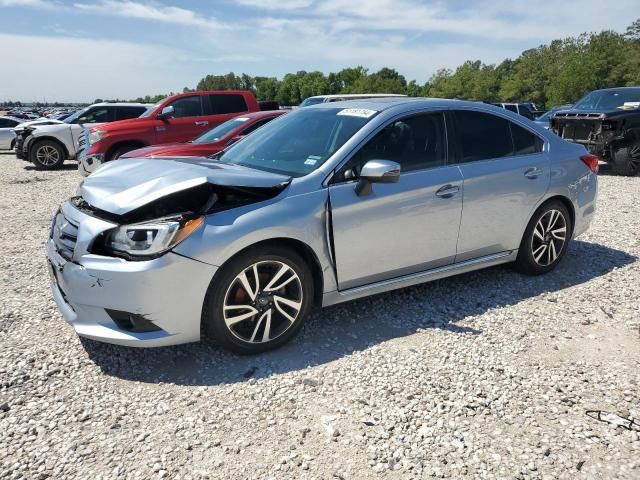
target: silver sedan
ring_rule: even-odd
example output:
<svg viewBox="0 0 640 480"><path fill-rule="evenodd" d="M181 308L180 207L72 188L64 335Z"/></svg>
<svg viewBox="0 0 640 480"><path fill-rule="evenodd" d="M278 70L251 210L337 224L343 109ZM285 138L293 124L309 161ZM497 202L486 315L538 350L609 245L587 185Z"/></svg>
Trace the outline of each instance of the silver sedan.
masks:
<svg viewBox="0 0 640 480"><path fill-rule="evenodd" d="M552 271L565 255L571 239L585 232L595 213L598 159L581 147L563 140L521 116L493 106L461 101L401 98L326 104L300 109L271 122L212 159L161 158L124 160L105 164L85 180L76 196L63 203L54 219L46 245L54 298L65 318L80 335L101 341L133 346L155 346L197 341L203 335L236 352L257 353L282 345L298 332L313 306L330 305L499 264L511 263L522 273L536 275Z"/></svg>

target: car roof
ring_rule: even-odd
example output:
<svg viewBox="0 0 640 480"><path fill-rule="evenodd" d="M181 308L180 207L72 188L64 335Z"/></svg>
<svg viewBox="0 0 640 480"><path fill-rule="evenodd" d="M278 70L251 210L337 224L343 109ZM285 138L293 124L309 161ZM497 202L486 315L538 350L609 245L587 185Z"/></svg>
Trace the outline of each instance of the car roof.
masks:
<svg viewBox="0 0 640 480"><path fill-rule="evenodd" d="M357 94L332 94L311 96L307 98L325 98L329 99L336 98L359 98L366 97L373 98L396 97L407 97L407 95L405 94L378 93L374 94L362 93Z"/></svg>
<svg viewBox="0 0 640 480"><path fill-rule="evenodd" d="M592 90L592 92L596 91L600 92L601 91L610 91L629 90L640 90L640 86L626 86L622 87L616 87L600 89Z"/></svg>
<svg viewBox="0 0 640 480"><path fill-rule="evenodd" d="M487 105L480 102L436 98L414 97L386 97L384 98L374 98L325 103L310 106L304 108L323 108L327 109L336 108L344 108L367 109L381 111L403 105L415 105L419 107L432 108L439 108L469 106Z"/></svg>
<svg viewBox="0 0 640 480"><path fill-rule="evenodd" d="M242 118L257 119L266 117L282 115L289 112L288 110L266 110L268 111L263 111L251 112L237 115L235 118L242 117Z"/></svg>
<svg viewBox="0 0 640 480"><path fill-rule="evenodd" d="M100 106L128 106L143 107L147 108L151 106L153 106L153 104L140 103L136 102L99 102L101 103L97 103L90 105L91 107Z"/></svg>

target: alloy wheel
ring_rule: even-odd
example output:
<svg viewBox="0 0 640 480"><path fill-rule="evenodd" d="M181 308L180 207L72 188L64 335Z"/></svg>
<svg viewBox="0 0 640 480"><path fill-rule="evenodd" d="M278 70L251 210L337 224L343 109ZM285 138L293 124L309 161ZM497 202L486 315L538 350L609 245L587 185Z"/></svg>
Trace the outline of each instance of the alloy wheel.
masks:
<svg viewBox="0 0 640 480"><path fill-rule="evenodd" d="M36 157L39 163L44 166L52 166L57 164L60 158L59 151L55 148L49 145L43 145L37 149L36 153Z"/></svg>
<svg viewBox="0 0 640 480"><path fill-rule="evenodd" d="M546 212L538 221L533 231L533 238L531 244L531 251L534 261L539 265L545 267L550 265L556 261L563 249L566 241L567 229L567 224L565 216L560 210L553 209Z"/></svg>
<svg viewBox="0 0 640 480"><path fill-rule="evenodd" d="M228 330L241 341L254 344L269 342L281 336L294 325L299 316L303 301L303 291L302 284L298 275L290 266L280 261L271 260L254 263L240 272L231 283L226 292L223 307L223 317Z"/></svg>

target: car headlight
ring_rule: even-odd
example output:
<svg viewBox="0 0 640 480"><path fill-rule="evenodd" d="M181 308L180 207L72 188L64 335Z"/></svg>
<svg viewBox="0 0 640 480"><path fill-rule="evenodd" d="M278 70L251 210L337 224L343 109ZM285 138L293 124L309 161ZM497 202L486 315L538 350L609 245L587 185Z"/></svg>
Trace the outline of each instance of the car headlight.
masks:
<svg viewBox="0 0 640 480"><path fill-rule="evenodd" d="M98 142L103 139L106 135L107 132L103 130L91 130L89 133L89 143L92 145Z"/></svg>
<svg viewBox="0 0 640 480"><path fill-rule="evenodd" d="M107 232L104 245L108 251L128 257L151 257L158 256L174 247L184 240L199 228L204 222L204 217L198 217L187 220L179 219L161 219L155 221L121 226Z"/></svg>

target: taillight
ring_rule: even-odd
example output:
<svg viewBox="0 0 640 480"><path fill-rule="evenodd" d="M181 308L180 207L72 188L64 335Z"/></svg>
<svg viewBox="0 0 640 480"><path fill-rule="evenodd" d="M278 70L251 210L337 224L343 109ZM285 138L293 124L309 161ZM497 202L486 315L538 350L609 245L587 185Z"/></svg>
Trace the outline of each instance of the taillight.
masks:
<svg viewBox="0 0 640 480"><path fill-rule="evenodd" d="M580 158L590 170L594 173L598 173L599 167L599 160L600 160L598 156L591 154L587 154L580 157Z"/></svg>

